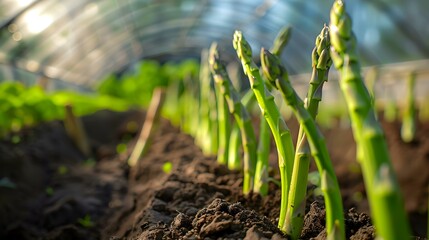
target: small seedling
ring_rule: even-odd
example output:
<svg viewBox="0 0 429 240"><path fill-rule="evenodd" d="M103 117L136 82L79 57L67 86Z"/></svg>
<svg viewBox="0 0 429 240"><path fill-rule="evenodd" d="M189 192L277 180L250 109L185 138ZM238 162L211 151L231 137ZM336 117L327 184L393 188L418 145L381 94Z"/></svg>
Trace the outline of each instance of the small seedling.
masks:
<svg viewBox="0 0 429 240"><path fill-rule="evenodd" d="M17 144L20 143L21 139L21 137L17 135L13 135L11 139L11 141L13 144Z"/></svg>
<svg viewBox="0 0 429 240"><path fill-rule="evenodd" d="M54 189L52 187L48 187L45 189L45 193L49 196L52 196L54 193Z"/></svg>
<svg viewBox="0 0 429 240"><path fill-rule="evenodd" d="M93 158L89 158L87 159L83 162L84 166L89 167L93 167L96 163L96 162Z"/></svg>
<svg viewBox="0 0 429 240"><path fill-rule="evenodd" d="M163 164L162 168L163 172L167 174L171 173L171 172L173 168L173 164L171 162L167 162Z"/></svg>
<svg viewBox="0 0 429 240"><path fill-rule="evenodd" d="M66 175L64 174L68 173L69 170L67 166L62 165L60 166L59 166L57 170L58 174L62 175Z"/></svg>
<svg viewBox="0 0 429 240"><path fill-rule="evenodd" d="M88 214L86 214L83 218L79 218L78 221L79 224L85 228L90 228L94 226L95 225L93 221L91 220L91 216Z"/></svg>
<svg viewBox="0 0 429 240"><path fill-rule="evenodd" d="M127 145L125 143L121 143L117 145L116 148L116 152L119 154L125 153L127 150Z"/></svg>

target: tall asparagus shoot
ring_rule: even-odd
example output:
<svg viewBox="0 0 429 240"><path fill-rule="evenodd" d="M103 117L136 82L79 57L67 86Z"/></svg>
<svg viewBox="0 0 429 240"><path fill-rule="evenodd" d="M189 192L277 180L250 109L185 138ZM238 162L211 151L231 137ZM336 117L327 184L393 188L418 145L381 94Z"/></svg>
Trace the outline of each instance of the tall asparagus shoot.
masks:
<svg viewBox="0 0 429 240"><path fill-rule="evenodd" d="M218 148L217 159L218 163L226 165L228 164L228 151L229 141L231 130L231 126L227 103L224 97L222 92L224 87L220 81L215 81L215 89L217 108L218 132Z"/></svg>
<svg viewBox="0 0 429 240"><path fill-rule="evenodd" d="M387 84L386 83L385 89L388 89L386 90L385 90L387 94L386 98L386 102L383 107L384 113L384 120L388 121L386 122L391 122L395 121L397 117L398 107L394 96L393 95L393 88L391 83Z"/></svg>
<svg viewBox="0 0 429 240"><path fill-rule="evenodd" d="M269 126L265 118L261 115L259 127L259 139L257 151L257 162L255 172L255 176L254 191L259 192L262 197L268 195L268 183L269 175L268 177L269 165L269 159L271 140L271 135Z"/></svg>
<svg viewBox="0 0 429 240"><path fill-rule="evenodd" d="M254 176L257 156L256 147L256 137L251 120L250 116L240 100L239 94L236 91L232 86L231 80L229 78L224 65L221 63L216 43L213 43L210 49L209 60L209 65L213 75L214 80L217 85L220 92L225 99L228 106L229 110L233 115L241 131L243 151L244 151L244 157L243 161L244 165L244 171L243 194L249 194L253 187Z"/></svg>
<svg viewBox="0 0 429 240"><path fill-rule="evenodd" d="M268 179L269 157L271 141L271 134L269 125L264 117L261 113L260 117L259 140L258 144L257 159L257 163L255 173L255 184L254 189L258 190L262 196L268 195ZM289 41L291 34L292 29L290 26L286 26L281 29L276 37L273 42L272 51L278 56L280 56L283 50Z"/></svg>
<svg viewBox="0 0 429 240"><path fill-rule="evenodd" d="M254 93L262 113L267 121L273 135L278 152L278 157L281 182L281 201L279 221L279 228L282 229L285 218L287 202L287 195L290 182L294 156L294 147L290 131L280 113L272 94L268 92L261 76L258 68L252 59L252 51L250 46L240 31L235 31L233 41L233 45L242 64L245 73L248 77L251 88Z"/></svg>
<svg viewBox="0 0 429 240"><path fill-rule="evenodd" d="M324 196L326 215L326 224L328 239L345 239L345 231L342 201L338 182L330 159L325 140L323 136L316 125L314 118L304 106L304 102L296 93L289 80L287 72L285 68L281 66L279 58L272 54L267 50L261 48L261 62L264 73L271 85L280 91L284 100L291 108L304 131L308 141L312 155L315 160L318 170L321 176L321 188ZM326 68L329 61L329 55L326 49L322 49L321 54L319 68ZM289 196L296 194L292 192L299 190L290 188ZM284 231L292 224L284 223ZM306 174L308 175L308 169L304 169ZM310 99L310 101L318 101L315 99ZM324 75L320 78L324 81ZM288 206L290 203L290 199L288 199ZM299 235L297 232L295 235Z"/></svg>
<svg viewBox="0 0 429 240"><path fill-rule="evenodd" d="M380 239L408 239L410 235L409 227L406 217L401 196L395 175L391 164L387 146L382 128L376 119L371 101L371 97L366 87L360 74L361 70L356 51L356 39L351 29L351 18L346 12L343 0L336 0L331 10L330 21L331 57L335 66L339 71L341 79L340 86L345 98L352 124L352 129L358 148L362 148L363 156L360 160L362 166L364 179L371 209L374 224L376 228L377 234Z"/></svg>
<svg viewBox="0 0 429 240"><path fill-rule="evenodd" d="M401 131L401 137L404 142L411 142L415 139L416 127L416 107L414 90L415 86L416 73L412 72L409 76L407 82L407 96L405 108L403 113Z"/></svg>
<svg viewBox="0 0 429 240"><path fill-rule="evenodd" d="M288 197L288 202L285 227L283 230L293 239L298 239L301 233L305 214L305 202L307 182L310 160L310 150L306 136L304 132L303 126L300 126L298 135L294 162L292 174L291 184ZM308 111L312 118L315 119L318 111L318 105L322 98L322 90L324 82L327 81L329 69L332 63L329 54L330 43L329 36L329 29L325 25L321 32L316 39L315 46L312 52L312 74L308 91L304 104L304 106ZM262 61L264 70L268 70L264 64ZM262 72L266 75L270 72L264 71ZM269 80L269 75L265 77Z"/></svg>
<svg viewBox="0 0 429 240"><path fill-rule="evenodd" d="M258 192L262 196L268 195L268 184L269 176L268 178L269 162L269 158L271 142L271 135L270 128L264 116L261 114L260 118L259 139L257 151L257 162L255 172L254 192ZM255 96L252 90L250 88L244 95L241 100L241 101L246 109L252 108L254 103L256 100Z"/></svg>
<svg viewBox="0 0 429 240"><path fill-rule="evenodd" d="M241 153L240 155L241 147L241 133L238 124L233 124L232 126L229 144L228 149L228 169L233 170L240 170L241 168Z"/></svg>
<svg viewBox="0 0 429 240"><path fill-rule="evenodd" d="M214 98L211 89L211 79L210 72L208 64L208 50L203 50L201 54L201 58L199 78L200 93L199 94L199 125L201 126L197 132L196 137L197 144L201 146L203 153L207 155L214 154L217 152L218 141L217 138L217 125L214 119L216 119L216 110Z"/></svg>

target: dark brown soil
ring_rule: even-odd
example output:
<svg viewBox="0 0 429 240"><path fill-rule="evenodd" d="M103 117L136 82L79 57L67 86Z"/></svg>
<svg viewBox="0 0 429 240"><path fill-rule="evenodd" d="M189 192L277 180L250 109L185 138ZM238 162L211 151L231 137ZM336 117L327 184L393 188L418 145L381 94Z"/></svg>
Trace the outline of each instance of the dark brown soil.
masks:
<svg viewBox="0 0 429 240"><path fill-rule="evenodd" d="M20 142L0 141L0 179L7 177L15 186L0 188L0 239L286 239L276 227L280 203L278 186L270 183L270 196L263 198L253 193L246 197L241 194L241 173L228 171L224 166L219 166L213 157L205 157L194 144L192 138L163 120L148 153L135 168L129 169L125 162L128 150L124 153L118 154L115 147L120 143L126 143L130 148L133 144L135 132L127 128L127 122L134 121L141 124L145 114L135 111L120 113L104 111L82 118L93 147L94 156L90 159L82 155L67 138L61 122L53 122L20 132ZM415 236L426 236L429 171L429 124L420 124L417 140L409 144L401 143L398 123L383 123L392 157L405 198L406 207ZM369 211L359 167L356 163L354 142L349 129L336 128L324 131L342 190L345 208L347 239L374 239L374 231L368 215ZM309 196L302 239L325 239L323 200L318 196ZM165 162L173 163L172 173L163 172L162 167ZM292 121L289 126L294 130L297 124ZM277 176L277 171L274 165L271 173ZM275 161L275 150L271 158Z"/></svg>

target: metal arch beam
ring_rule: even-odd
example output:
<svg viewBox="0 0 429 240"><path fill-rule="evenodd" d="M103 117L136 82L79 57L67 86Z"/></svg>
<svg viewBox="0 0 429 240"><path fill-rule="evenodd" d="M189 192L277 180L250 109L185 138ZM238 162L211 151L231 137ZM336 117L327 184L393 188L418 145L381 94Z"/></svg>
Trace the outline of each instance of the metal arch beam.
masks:
<svg viewBox="0 0 429 240"><path fill-rule="evenodd" d="M51 34L50 36L39 42L39 47L43 48L43 47L47 45L47 51L48 49L53 54L47 59L45 58L40 62L44 65L49 65L49 61L54 61L58 60L54 57L52 60L52 55L59 55L63 53L61 50L69 47L65 45L58 46L56 47L49 47L50 44L52 46L52 41L50 41L59 35L55 34ZM103 21L105 16L113 12L117 12L114 10L107 12L109 13L105 15L101 15L95 20L91 22L93 24L89 25L85 25L85 27L76 28L74 34L78 35L79 34L84 32L87 31L93 27L98 23ZM70 26L74 24L73 22L69 22L66 24L61 24L62 27L55 32L57 33L69 28ZM73 50L78 49L80 49L78 47L82 45L81 43L87 41L91 38L89 37L85 39L86 40L75 42L78 44L74 44L72 48ZM89 36L95 36L99 34L96 32ZM71 16L67 16L68 19ZM57 52L56 54L52 52Z"/></svg>
<svg viewBox="0 0 429 240"><path fill-rule="evenodd" d="M9 25L16 21L17 17L18 18L26 12L38 4L46 0L36 0L27 6L21 9L19 12L12 16L7 20L0 23L0 30L7 28Z"/></svg>
<svg viewBox="0 0 429 240"><path fill-rule="evenodd" d="M415 36L419 36L417 31L413 26L413 25L408 23L407 20L399 16L395 13L390 5L382 1L372 1L364 0L369 4L373 4L378 10L386 15L398 28L402 33L404 37L408 38L411 42L413 42L418 49L418 50L422 52L425 57L429 57L429 46L425 41Z"/></svg>
<svg viewBox="0 0 429 240"><path fill-rule="evenodd" d="M63 52L59 50L63 49L67 46L60 46L56 48L47 48L51 50L51 52L58 52L58 53L53 56L52 55L46 59L42 60L42 65L50 65L52 61L56 61L59 59L58 58L54 56L57 55L57 56L63 53ZM97 22L102 22L100 21L106 20L106 16L110 15L112 12L113 14L117 11L110 11L109 13L102 15L97 20L92 22L93 24L85 26L85 27L77 31L82 32L87 31L87 29L89 29L93 26L95 26ZM70 51L71 49L74 50L80 49L80 47L85 42L77 42L77 44L74 44L72 48L68 50ZM96 36L98 35L98 31L93 31L93 34L89 35L87 39L91 39L92 36ZM48 44L50 38L46 40L41 44ZM104 28L109 29L109 25ZM52 38L56 37L52 34Z"/></svg>
<svg viewBox="0 0 429 240"><path fill-rule="evenodd" d="M65 26L61 25L61 24L62 21L56 21L52 24L40 34L33 37L31 38L34 39L37 44L37 46L39 46L46 42L49 42L50 38L51 37L46 37L45 36L47 35L45 34L53 31L50 29L54 28L58 31L55 32L59 32L62 31L64 27L67 27L67 25ZM59 20L58 19L62 20L66 18L70 19L71 18L70 16L71 12L70 11L66 11L65 14L60 15L56 15L59 16L61 16L55 20ZM16 62L16 60L23 59L21 56L17 56L14 58ZM62 26L62 29L61 27L59 31L57 27L55 26L60 25ZM76 8L82 7L80 6L82 5L77 5L73 10ZM37 3L40 3L45 0L41 0ZM46 8L42 10L45 11L48 9ZM85 4L85 2L82 3ZM16 21L16 19L13 20ZM11 40L10 40L8 41L13 41ZM41 37L45 37L43 38Z"/></svg>
<svg viewBox="0 0 429 240"><path fill-rule="evenodd" d="M189 17L191 25L184 25L183 28L178 28L177 33L183 32L184 31L188 31L189 34L189 29L193 26L191 22L195 22L196 17L192 18L190 18ZM97 21L102 21L103 20L112 13L114 13L118 10L112 10L98 18L97 17ZM50 60L44 64L42 65L51 65L50 63L59 59L59 57L52 57L52 54L50 58ZM74 45L72 50L81 49L80 47L85 42L76 42L78 43ZM54 55L58 56L63 52L59 51L64 47L60 47L53 50L54 51L58 52L59 53ZM144 28L135 28L141 33ZM149 35L149 36L152 34L143 34L139 34L139 36L144 36ZM215 5L214 4L213 9L219 8L219 5ZM87 26L85 27L87 28L81 28L84 29L80 31L86 31L84 30L91 28ZM97 47L103 49L104 44L101 45ZM134 11L128 14L133 14L134 17L136 12ZM140 41L139 44L143 44L146 42L144 41ZM120 19L123 21L123 17L114 20L117 21ZM151 33L154 35L158 32L155 31ZM77 68L72 66L71 64L71 69ZM247 15L249 14L243 13L243 15ZM83 61L87 61L85 57ZM135 20L130 22L135 23ZM225 29L228 29L228 26L226 26ZM259 38L253 37L254 39L258 39ZM96 32L93 34L95 35L98 33ZM235 24L231 24L232 27ZM95 49L97 48L93 48L92 51ZM132 44L130 41L130 45ZM194 21L191 21L193 19ZM114 52L113 49L112 52ZM55 66L55 64L52 65ZM142 56L144 55L143 53Z"/></svg>
<svg viewBox="0 0 429 240"><path fill-rule="evenodd" d="M46 59L42 61L42 65L53 65L49 62L56 61L59 59L57 57L53 57L51 54L51 57L47 58L50 60L46 61ZM99 18L97 18L97 21L100 21L106 18L106 16L110 15L110 13L114 13L117 11L113 10L103 15ZM80 42L81 44L75 44L73 48L73 50L81 49L78 47L83 43L81 42ZM62 48L60 47L58 48L53 50L53 51L57 51L59 53L62 51L58 51ZM49 42L50 38L46 39L48 40L43 41L42 45L46 43L47 42ZM91 28L87 26L83 29L85 29ZM55 34L52 34L52 37L55 37ZM96 32L93 34L95 35L98 33ZM182 26L185 28L186 28L186 26ZM135 12L132 13L135 14ZM67 14L64 15L67 16ZM96 24L91 24L94 25ZM122 19L121 17L120 19ZM83 31L85 30L81 30ZM195 19L194 20L195 22Z"/></svg>

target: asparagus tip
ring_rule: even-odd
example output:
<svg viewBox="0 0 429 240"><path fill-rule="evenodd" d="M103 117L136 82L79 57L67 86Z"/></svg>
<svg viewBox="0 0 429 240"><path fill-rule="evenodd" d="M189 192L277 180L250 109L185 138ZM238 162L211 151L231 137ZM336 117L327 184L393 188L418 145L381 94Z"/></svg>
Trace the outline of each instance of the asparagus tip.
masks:
<svg viewBox="0 0 429 240"><path fill-rule="evenodd" d="M264 48L261 48L261 52L260 55L261 59L262 71L265 76L270 83L274 86L275 86L275 81L282 76L285 71L283 67L281 66L279 58L275 55L274 55L269 51Z"/></svg>
<svg viewBox="0 0 429 240"><path fill-rule="evenodd" d="M252 50L249 44L244 37L241 31L236 30L233 37L233 46L235 50L236 50L239 57L240 58L246 62L250 62L252 57Z"/></svg>

